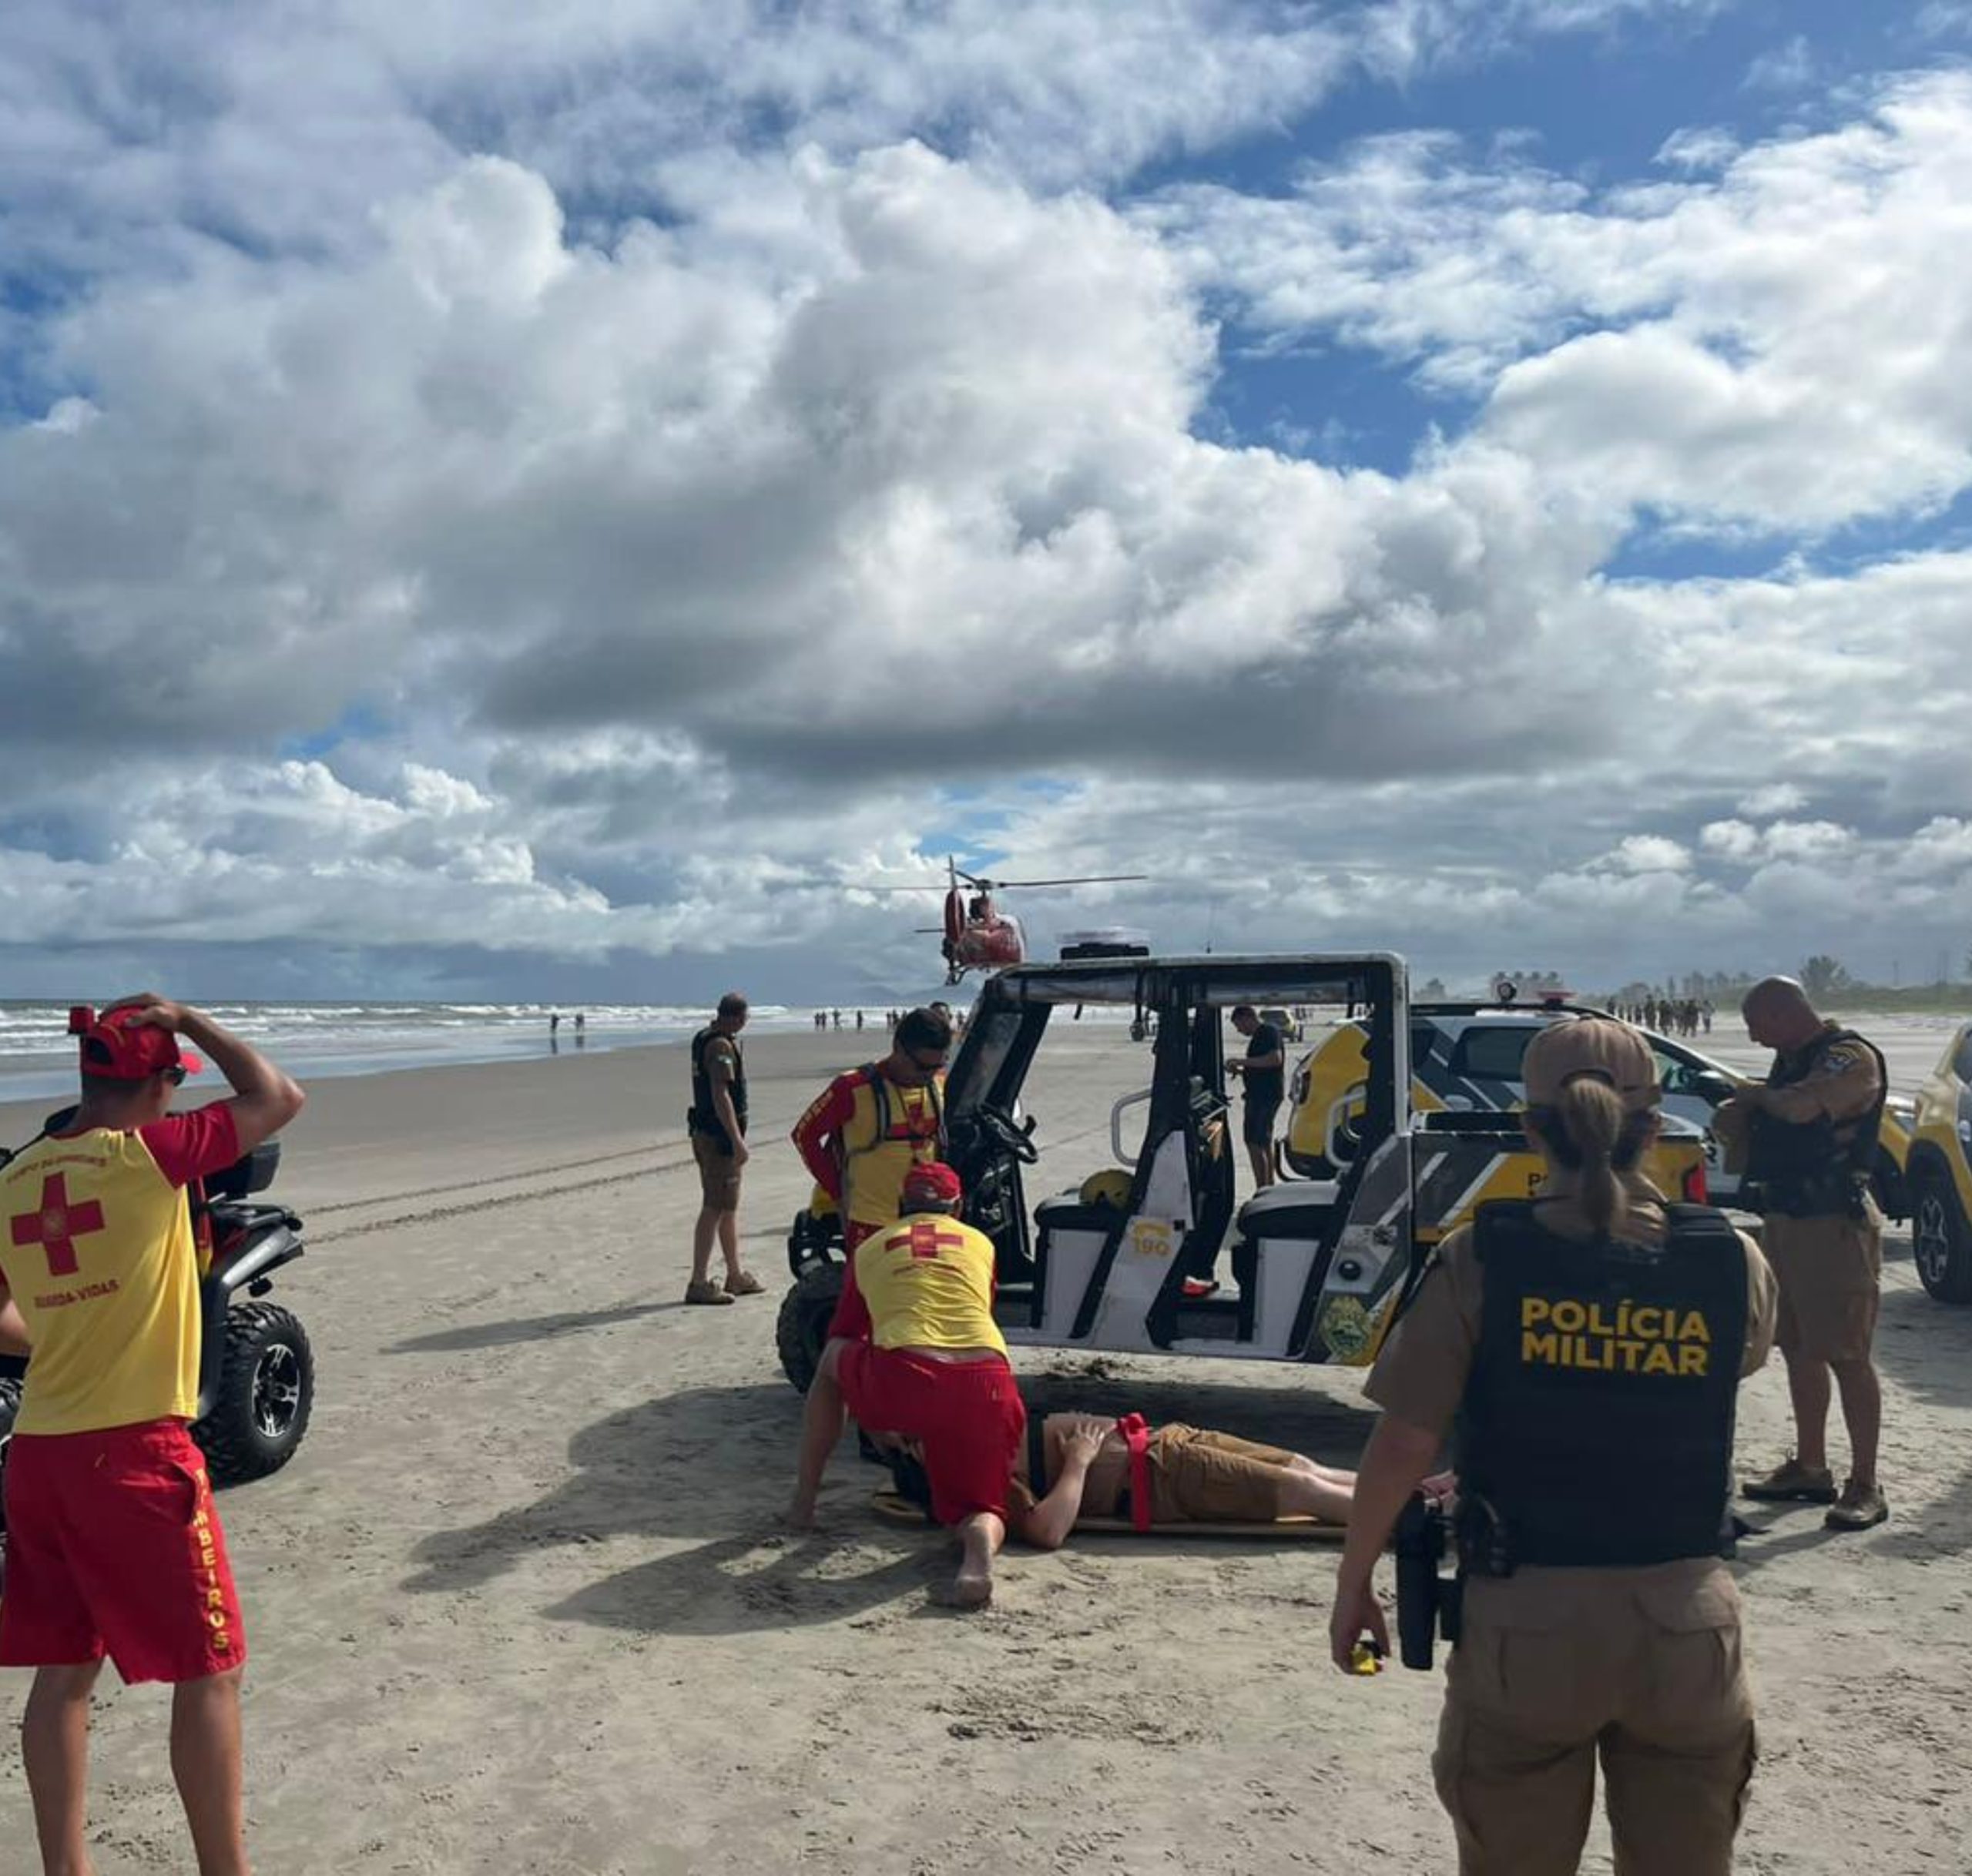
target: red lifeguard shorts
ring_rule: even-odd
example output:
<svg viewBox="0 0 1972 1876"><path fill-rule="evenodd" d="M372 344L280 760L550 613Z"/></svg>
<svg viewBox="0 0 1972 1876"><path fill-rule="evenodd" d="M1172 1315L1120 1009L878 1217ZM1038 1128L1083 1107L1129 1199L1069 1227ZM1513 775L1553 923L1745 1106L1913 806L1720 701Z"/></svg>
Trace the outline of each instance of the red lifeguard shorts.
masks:
<svg viewBox="0 0 1972 1876"><path fill-rule="evenodd" d="M843 1350L837 1374L846 1405L867 1432L899 1433L920 1442L931 1492L933 1518L939 1523L954 1526L977 1512L1006 1515L1009 1480L1024 1452L1027 1418L1012 1372L1004 1358L996 1355L961 1362L947 1362L856 1342Z"/></svg>
<svg viewBox="0 0 1972 1876"><path fill-rule="evenodd" d="M240 1610L203 1455L183 1422L171 1419L75 1434L14 1436L8 1449L5 1486L7 1533L4 1591L0 1593L0 1667L79 1665L109 1656L125 1683L192 1681L238 1668L246 1658Z"/></svg>

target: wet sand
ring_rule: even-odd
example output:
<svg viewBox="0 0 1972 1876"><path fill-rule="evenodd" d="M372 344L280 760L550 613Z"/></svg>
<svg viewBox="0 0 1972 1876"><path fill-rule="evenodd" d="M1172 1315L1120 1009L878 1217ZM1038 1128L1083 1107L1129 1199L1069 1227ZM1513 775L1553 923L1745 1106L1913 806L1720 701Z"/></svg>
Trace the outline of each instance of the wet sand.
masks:
<svg viewBox="0 0 1972 1876"><path fill-rule="evenodd" d="M786 1223L806 1193L784 1132L827 1074L876 1051L877 1036L761 1036L749 1047L760 1152L746 1188L748 1256L773 1293L721 1310L680 1305L696 1190L682 1134L683 1052L659 1048L320 1083L289 1141L279 1194L308 1218L310 1253L277 1292L309 1325L320 1371L314 1425L287 1471L223 1499L247 1613L249 1804L261 1871L615 1876L803 1871L818 1876L1451 1868L1450 1837L1429 1784L1437 1679L1400 1672L1349 1682L1325 1665L1332 1552L1105 1539L1008 1559L994 1607L965 1618L937 1600L950 1563L937 1538L878 1525L865 1509L876 1474L841 1456L813 1539L779 1533L800 1409L773 1352ZM1962 1870L1972 1824L1972 1316L1922 1295L1900 1231L1890 1238L1881 1338L1892 1524L1860 1539L1829 1536L1809 1509L1766 1515L1741 1563L1764 1744L1740 1867L1781 1876L1870 1865L1884 1876ZM1185 1416L1352 1462L1370 1425L1355 1372L1032 1355L1020 1362L1037 1402ZM92 1804L102 1876L189 1868L165 1757L166 1695L109 1682L100 1707ZM1108 1103L1143 1082L1148 1057L1112 1029L1060 1025L1028 1091L1049 1150L1033 1191L1072 1184L1106 1160ZM1786 1443L1786 1393L1777 1363L1742 1395L1742 1464L1764 1467ZM0 1868L30 1868L29 1812L12 1733L0 1743ZM1943 1045L1930 1028L1893 1053L1893 1079L1914 1081ZM17 1138L35 1109L0 1110L0 1141ZM1599 1824L1585 1869L1609 1868Z"/></svg>

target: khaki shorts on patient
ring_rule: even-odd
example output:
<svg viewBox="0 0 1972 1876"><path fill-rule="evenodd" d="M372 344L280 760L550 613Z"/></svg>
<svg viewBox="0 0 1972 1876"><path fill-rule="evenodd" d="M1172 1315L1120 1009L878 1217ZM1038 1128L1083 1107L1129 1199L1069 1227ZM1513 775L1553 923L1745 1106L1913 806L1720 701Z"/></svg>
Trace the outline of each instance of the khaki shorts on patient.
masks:
<svg viewBox="0 0 1972 1876"><path fill-rule="evenodd" d="M1281 1487L1296 1456L1286 1450L1245 1440L1232 1435L1173 1423L1154 1431L1149 1450L1154 1522L1269 1522L1282 1516Z"/></svg>

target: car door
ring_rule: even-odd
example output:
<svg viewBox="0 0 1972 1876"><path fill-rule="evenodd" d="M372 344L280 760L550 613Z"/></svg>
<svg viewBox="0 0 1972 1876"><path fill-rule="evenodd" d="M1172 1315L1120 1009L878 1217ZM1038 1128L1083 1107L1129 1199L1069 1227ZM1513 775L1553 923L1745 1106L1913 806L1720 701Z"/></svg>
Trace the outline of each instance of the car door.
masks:
<svg viewBox="0 0 1972 1876"><path fill-rule="evenodd" d="M1664 1111L1691 1122L1704 1133L1707 1188L1711 1202L1726 1205L1736 1204L1741 1182L1740 1174L1726 1170L1722 1151L1711 1125L1717 1104L1712 1091L1718 1076L1735 1082L1746 1078L1671 1040L1645 1032L1658 1067Z"/></svg>

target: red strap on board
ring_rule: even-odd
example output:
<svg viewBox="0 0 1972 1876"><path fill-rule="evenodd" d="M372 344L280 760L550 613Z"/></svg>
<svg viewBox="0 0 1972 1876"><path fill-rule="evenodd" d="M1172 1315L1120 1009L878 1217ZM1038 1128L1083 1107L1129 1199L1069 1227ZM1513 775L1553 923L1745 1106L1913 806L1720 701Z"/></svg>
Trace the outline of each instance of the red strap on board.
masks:
<svg viewBox="0 0 1972 1876"><path fill-rule="evenodd" d="M1141 1412L1132 1412L1118 1419L1115 1429L1125 1442L1129 1456L1131 1510L1133 1526L1141 1533L1152 1529L1152 1496L1148 1451L1152 1429Z"/></svg>

